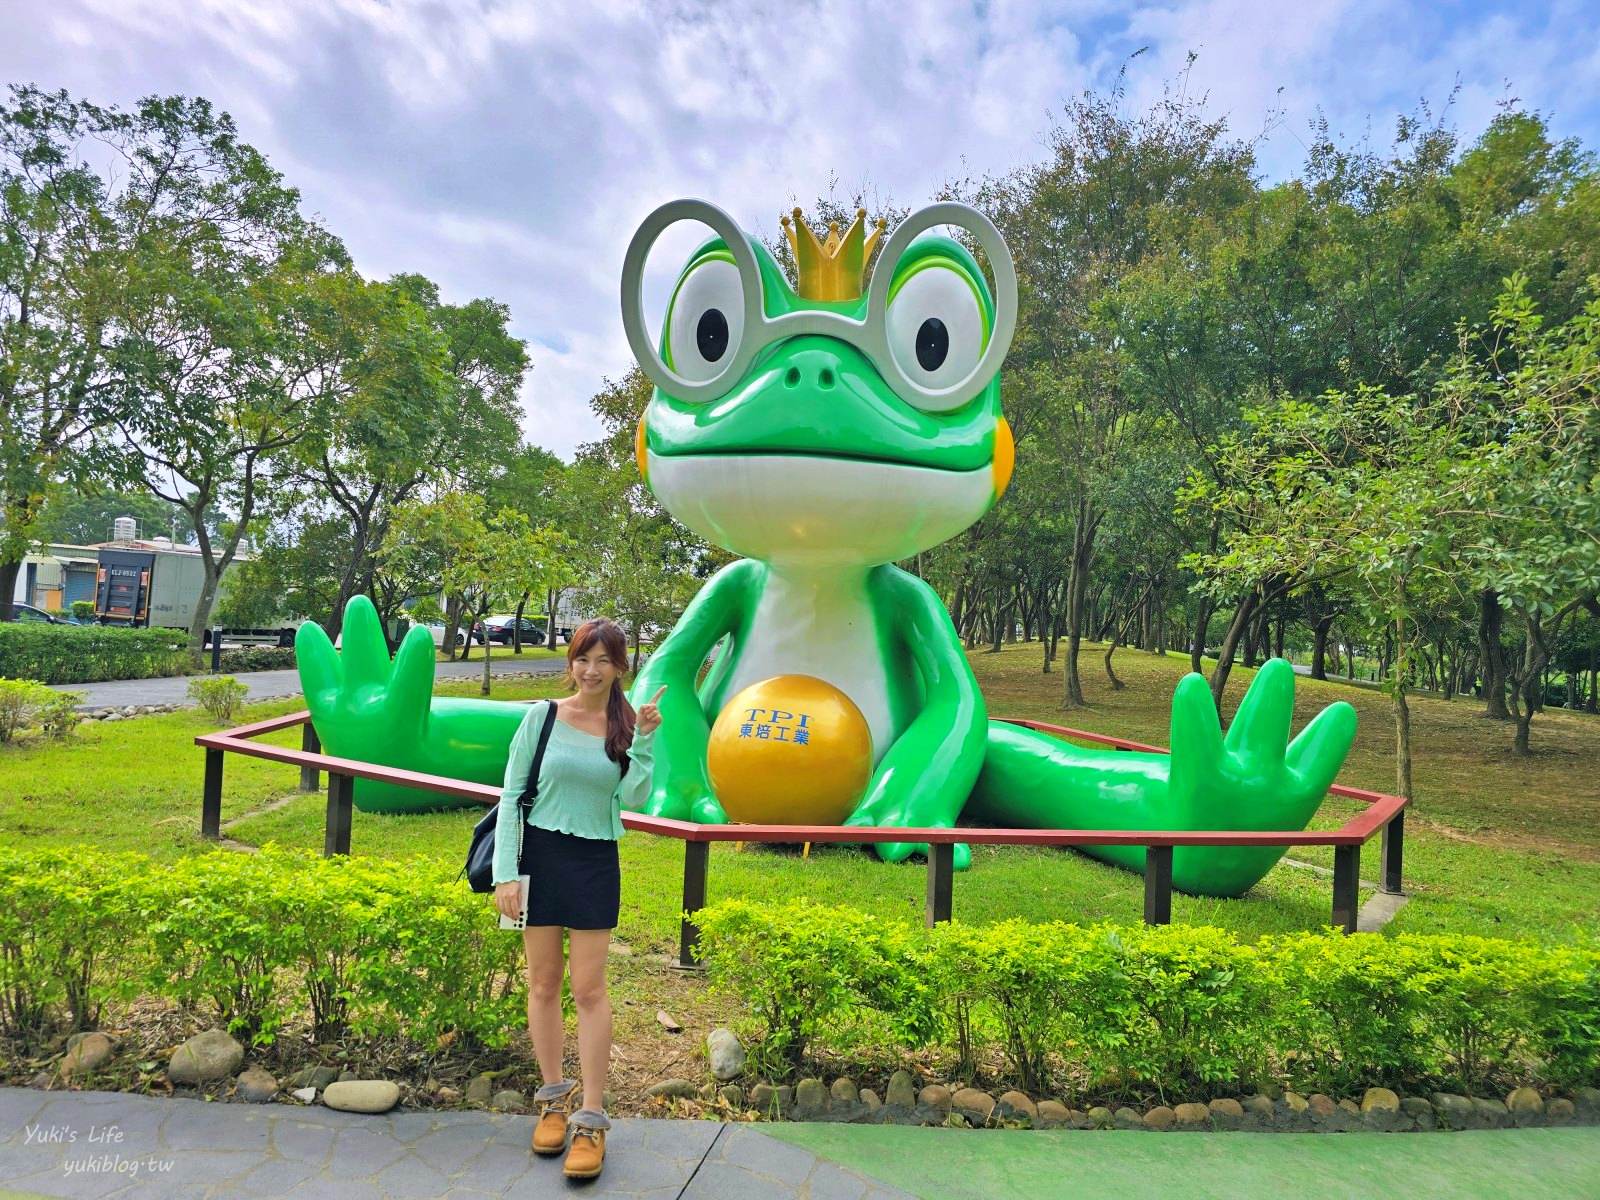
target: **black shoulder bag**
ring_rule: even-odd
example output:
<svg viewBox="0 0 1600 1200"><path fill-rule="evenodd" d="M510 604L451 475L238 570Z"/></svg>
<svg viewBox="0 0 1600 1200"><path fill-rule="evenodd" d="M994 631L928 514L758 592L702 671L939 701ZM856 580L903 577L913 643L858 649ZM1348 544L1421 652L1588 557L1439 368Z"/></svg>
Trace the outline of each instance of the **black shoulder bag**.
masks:
<svg viewBox="0 0 1600 1200"><path fill-rule="evenodd" d="M476 893L489 893L494 890L493 873L498 809L498 804L475 824L463 872L471 890ZM538 782L542 762L555 718L555 704L552 700L548 706L529 774L519 801L519 861L521 832L525 827Z"/></svg>

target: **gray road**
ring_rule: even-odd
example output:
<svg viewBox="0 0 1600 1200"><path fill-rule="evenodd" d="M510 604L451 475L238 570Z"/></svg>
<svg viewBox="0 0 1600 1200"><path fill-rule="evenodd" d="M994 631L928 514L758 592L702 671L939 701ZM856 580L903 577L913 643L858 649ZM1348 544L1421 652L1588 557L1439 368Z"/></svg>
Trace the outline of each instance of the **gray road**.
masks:
<svg viewBox="0 0 1600 1200"><path fill-rule="evenodd" d="M83 693L80 709L93 709L107 706L188 703L187 690L191 675L162 678L54 685L56 690ZM248 699L252 701L298 695L301 691L298 673L293 669L239 673L236 677L249 688ZM554 673L564 669L565 659L519 657L507 651L502 658L498 652L491 659L492 675L520 673ZM436 679L480 678L483 670L482 659L476 656L467 662L443 662L436 664Z"/></svg>
<svg viewBox="0 0 1600 1200"><path fill-rule="evenodd" d="M277 1197L377 1200L390 1197L486 1198L625 1197L658 1200L745 1200L749 1199L912 1200L906 1194L762 1134L756 1126L685 1120L618 1119L608 1140L606 1169L594 1184L570 1185L561 1174L560 1159L541 1159L528 1150L533 1118L482 1112L398 1111L376 1116L281 1104L256 1105L104 1092L46 1092L25 1088L0 1088L0 1196L99 1197L212 1200Z"/></svg>

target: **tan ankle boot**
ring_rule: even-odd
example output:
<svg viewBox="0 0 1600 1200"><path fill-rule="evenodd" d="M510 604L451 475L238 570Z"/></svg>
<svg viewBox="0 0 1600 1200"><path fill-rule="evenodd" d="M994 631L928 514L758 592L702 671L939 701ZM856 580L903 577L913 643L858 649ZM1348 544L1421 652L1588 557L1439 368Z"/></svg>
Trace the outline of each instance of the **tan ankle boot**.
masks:
<svg viewBox="0 0 1600 1200"><path fill-rule="evenodd" d="M564 1164L564 1176L575 1179L592 1179L600 1174L604 1164L606 1130L584 1121L574 1120L571 1126L573 1136ZM583 1115L588 1118L589 1112L585 1110Z"/></svg>
<svg viewBox="0 0 1600 1200"><path fill-rule="evenodd" d="M542 1099L536 1098L539 1109L539 1118L532 1135L531 1148L535 1154L550 1156L561 1153L566 1146L569 1115L572 1111L573 1099L576 1083L571 1083L565 1091L556 1096Z"/></svg>

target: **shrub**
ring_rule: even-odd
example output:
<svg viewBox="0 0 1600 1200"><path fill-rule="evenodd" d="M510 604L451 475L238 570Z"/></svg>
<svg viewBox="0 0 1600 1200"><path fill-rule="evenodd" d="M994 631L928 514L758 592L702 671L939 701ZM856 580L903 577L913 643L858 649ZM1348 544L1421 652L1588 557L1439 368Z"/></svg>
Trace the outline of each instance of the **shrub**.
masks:
<svg viewBox="0 0 1600 1200"><path fill-rule="evenodd" d="M163 629L132 629L109 626L54 625L10 622L0 624L0 676L35 680L46 684L71 683L180 674L188 669L187 637L182 631Z"/></svg>
<svg viewBox="0 0 1600 1200"><path fill-rule="evenodd" d="M226 675L196 677L188 683L187 693L190 699L195 701L214 722L225 723L232 720L239 711L248 695L248 686Z"/></svg>
<svg viewBox="0 0 1600 1200"><path fill-rule="evenodd" d="M69 1029L93 1028L114 981L136 950L128 930L135 927L132 881L144 862L138 855L76 854L64 851L26 851L9 848L0 851L0 1032L35 1050L58 1025L62 1009Z"/></svg>
<svg viewBox="0 0 1600 1200"><path fill-rule="evenodd" d="M107 856L91 846L72 851L0 851L0 1032L37 1047L64 1022L92 1024L106 995L148 995L207 1010L246 1042L269 1045L299 1013L308 1016L317 1040L384 1033L409 1038L431 1049L447 1034L479 1046L505 1047L523 1024L526 1004L521 938L501 931L489 904L454 881L457 865L424 858L400 863L283 849L269 844L253 855L217 850L156 867L142 855Z"/></svg>
<svg viewBox="0 0 1600 1200"><path fill-rule="evenodd" d="M76 600L71 602L71 615L80 622L90 621L94 616L94 601L88 600Z"/></svg>
<svg viewBox="0 0 1600 1200"><path fill-rule="evenodd" d="M74 707L82 701L82 693L57 692L36 681L0 678L0 743L10 742L22 730L35 726L47 737L54 739L65 737L77 724L80 718Z"/></svg>
<svg viewBox="0 0 1600 1200"><path fill-rule="evenodd" d="M288 669L295 666L295 653L292 647L257 646L223 651L220 656L221 669L228 672L241 672Z"/></svg>
<svg viewBox="0 0 1600 1200"><path fill-rule="evenodd" d="M284 880L278 862L256 855L220 850L185 858L150 876L138 890L142 931L152 951L145 983L150 990L190 1007L207 1004L228 1029L248 1044L270 1044L288 1014L287 1002L277 986L278 972L296 962L296 933L287 896L299 879Z"/></svg>
<svg viewBox="0 0 1600 1200"><path fill-rule="evenodd" d="M1203 927L1117 927L1007 921L982 928L945 923L930 930L869 918L851 909L729 901L701 910L702 953L714 985L738 995L750 1008L758 1038L796 1066L808 1045L839 1048L848 1031L870 1016L902 1052L922 1052L942 1042L965 1073L999 1057L1017 1083L1035 1092L1078 1083L1095 1091L1205 1094L1275 1079L1340 1093L1380 1083L1402 1089L1447 1086L1478 1092L1522 1083L1573 1086L1594 1082L1600 1072L1600 947L1557 947L1465 936L1278 935L1247 946L1225 931Z"/></svg>
<svg viewBox="0 0 1600 1200"><path fill-rule="evenodd" d="M696 918L702 932L702 959L712 988L740 996L753 1008L762 1038L754 1050L755 1060L778 1072L798 1066L819 1031L833 1027L864 1009L879 1012L901 1040L918 1043L929 1039L935 1027L935 1016L908 949L912 940L903 930L851 909L815 905L802 900L774 906L730 899L701 911Z"/></svg>

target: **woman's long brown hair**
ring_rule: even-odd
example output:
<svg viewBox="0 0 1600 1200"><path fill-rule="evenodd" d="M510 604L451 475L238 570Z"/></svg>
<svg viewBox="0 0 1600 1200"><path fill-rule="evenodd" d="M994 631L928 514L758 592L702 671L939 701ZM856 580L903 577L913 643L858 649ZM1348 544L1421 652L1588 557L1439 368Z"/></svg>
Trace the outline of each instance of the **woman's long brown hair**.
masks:
<svg viewBox="0 0 1600 1200"><path fill-rule="evenodd" d="M598 643L619 671L611 687L607 702L607 731L605 745L607 757L620 765L625 776L629 765L628 751L634 736L636 716L623 691L622 680L629 661L625 634L617 624L605 618L597 618L580 625L572 634L567 653L569 680L576 686L573 664L577 656L587 653Z"/></svg>

